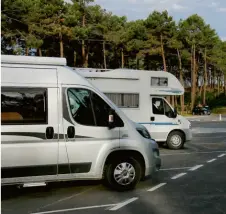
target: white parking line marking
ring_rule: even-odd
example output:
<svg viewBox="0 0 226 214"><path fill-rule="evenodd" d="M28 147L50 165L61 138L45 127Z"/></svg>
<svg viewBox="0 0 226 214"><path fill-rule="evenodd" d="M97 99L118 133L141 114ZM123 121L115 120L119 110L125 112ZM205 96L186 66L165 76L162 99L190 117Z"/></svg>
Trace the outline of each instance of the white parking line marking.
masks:
<svg viewBox="0 0 226 214"><path fill-rule="evenodd" d="M226 152L224 151L212 151L210 152L197 152L185 153L181 152L183 153L175 153L163 154L162 152L161 156L165 156L176 155L183 155L198 154L206 154L219 153Z"/></svg>
<svg viewBox="0 0 226 214"><path fill-rule="evenodd" d="M222 155L218 155L218 157L222 157L226 155L226 154L220 154Z"/></svg>
<svg viewBox="0 0 226 214"><path fill-rule="evenodd" d="M129 199L124 202L118 204L110 209L108 210L113 211L114 211L119 209L138 199L138 197L134 197L130 199Z"/></svg>
<svg viewBox="0 0 226 214"><path fill-rule="evenodd" d="M176 179L183 176L187 174L188 173L182 173L178 174L172 177L171 179Z"/></svg>
<svg viewBox="0 0 226 214"><path fill-rule="evenodd" d="M192 167L182 167L180 168L168 168L158 170L160 171L165 171L178 170L188 169Z"/></svg>
<svg viewBox="0 0 226 214"><path fill-rule="evenodd" d="M43 209L58 203L68 200L81 195L87 192L97 188L99 186L94 186L96 187L92 187L78 193L73 194L70 196L63 198L60 199L51 203L50 203L38 208L38 210Z"/></svg>
<svg viewBox="0 0 226 214"><path fill-rule="evenodd" d="M167 184L165 183L161 183L153 187L146 191L153 191Z"/></svg>
<svg viewBox="0 0 226 214"><path fill-rule="evenodd" d="M218 159L213 158L215 159L208 160L207 163L210 163L216 161Z"/></svg>
<svg viewBox="0 0 226 214"><path fill-rule="evenodd" d="M57 210L47 211L32 213L33 214L49 214L54 213L67 212L79 210L91 209L96 208L108 207L118 205L116 204L107 204L105 205L99 205L93 206L81 207L75 208L65 209Z"/></svg>
<svg viewBox="0 0 226 214"><path fill-rule="evenodd" d="M189 171L194 171L204 166L202 165L197 165L189 169Z"/></svg>

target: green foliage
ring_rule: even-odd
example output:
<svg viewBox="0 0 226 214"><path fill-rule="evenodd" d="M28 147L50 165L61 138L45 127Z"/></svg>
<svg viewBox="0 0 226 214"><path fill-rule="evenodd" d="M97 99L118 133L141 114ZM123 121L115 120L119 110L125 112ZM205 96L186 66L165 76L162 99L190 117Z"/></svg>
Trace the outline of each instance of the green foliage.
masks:
<svg viewBox="0 0 226 214"><path fill-rule="evenodd" d="M208 96L208 104L212 109L222 107L226 108L226 95L223 93L216 97L215 97L213 93L209 93Z"/></svg>
<svg viewBox="0 0 226 214"><path fill-rule="evenodd" d="M62 0L3 0L2 5L1 28L2 54L25 54L27 49L42 50L43 56L57 56L62 55L66 57L69 66L84 66L84 58L85 56L89 67L96 67L103 68L105 61L107 68L116 68L121 67L123 61L124 67L138 69L163 70L163 65L166 66L168 71L179 77L179 65L182 65L183 80L187 86L191 86L191 65L192 51L191 47L195 45L197 69L197 75L203 76L205 57L205 52L207 65L212 72L207 75L213 79L214 73L226 77L226 42L221 41L214 29L212 29L210 25L206 24L203 18L196 14L190 16L186 19L176 23L173 18L167 11L160 12L154 11L144 20L128 21L125 16L119 17L95 4L93 0L72 0L72 4ZM188 91L185 95L185 104L190 105L191 101L191 95ZM207 91L206 96L207 103L216 98L215 97ZM197 93L197 101L201 101L202 94ZM212 83L210 87L212 92L216 86ZM85 48L87 54L83 56L82 52Z"/></svg>

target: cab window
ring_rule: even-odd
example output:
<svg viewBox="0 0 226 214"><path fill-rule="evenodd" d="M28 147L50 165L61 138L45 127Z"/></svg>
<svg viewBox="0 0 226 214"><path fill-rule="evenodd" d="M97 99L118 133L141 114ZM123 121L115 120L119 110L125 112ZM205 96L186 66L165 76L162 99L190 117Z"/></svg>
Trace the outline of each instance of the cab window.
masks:
<svg viewBox="0 0 226 214"><path fill-rule="evenodd" d="M69 102L70 110L72 116L75 121L76 122L82 125L93 126L104 127L108 127L108 121L110 106L98 95L92 91L87 89L79 88L69 88L67 93ZM122 127L124 126L123 122L120 117L116 114L114 119L117 125L117 127Z"/></svg>
<svg viewBox="0 0 226 214"><path fill-rule="evenodd" d="M166 115L167 117L172 118L174 114L174 113L171 107L170 106L164 99L160 98L152 98L152 110L153 114L158 115Z"/></svg>
<svg viewBox="0 0 226 214"><path fill-rule="evenodd" d="M164 104L162 99L160 98L152 98L152 108L153 114L160 115L164 115Z"/></svg>

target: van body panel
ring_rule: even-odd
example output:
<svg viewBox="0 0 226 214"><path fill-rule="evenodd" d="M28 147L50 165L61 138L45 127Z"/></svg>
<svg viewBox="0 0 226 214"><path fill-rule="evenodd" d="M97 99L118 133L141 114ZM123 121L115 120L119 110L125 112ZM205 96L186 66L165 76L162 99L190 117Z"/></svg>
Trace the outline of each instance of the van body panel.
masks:
<svg viewBox="0 0 226 214"><path fill-rule="evenodd" d="M36 62L36 57L29 57L3 56L2 61L2 102L2 115L1 134L2 140L1 144L2 152L2 185L16 184L20 184L28 182L45 182L65 180L79 180L102 179L105 162L111 153L117 151L129 151L133 150L140 153L145 162L145 175L149 175L155 172L157 164L161 163L160 157L154 157L153 149L159 149L154 140L143 138L136 128L144 129L144 127L131 121L111 100L82 76L72 69L65 66L63 59L54 64L57 59L49 59L45 57L39 58ZM74 90L74 92L81 90L85 90L89 91L91 102L97 108L91 108L98 112L98 102L101 102L115 110L116 116L122 123L120 126L110 129L108 127L108 118L105 117L104 124L98 124L103 119L98 120L97 113L93 113L96 126L80 124L76 115L82 115L82 112L76 113L76 104L70 102L74 99L68 93ZM89 115L85 118L89 120ZM104 111L100 112L104 115Z"/></svg>
<svg viewBox="0 0 226 214"><path fill-rule="evenodd" d="M4 84L2 84L2 107L7 106L13 111L13 105L16 105L20 110L26 104L25 102L31 103L28 109L21 110L22 115L19 117L28 117L31 111L37 112L37 117L39 117L39 110L44 104L44 111L46 115L45 121L30 121L26 124L20 124L20 121L17 116L17 122L2 123L1 130L1 134L2 140L1 144L2 152L2 178L7 178L11 179L18 177L18 181L22 180L26 177L50 175L54 177L57 173L59 128L58 101L57 73L54 69L50 71L52 78L56 80L55 83L51 82L51 88L46 83L44 88L39 85L32 84L33 79L31 79L29 83L30 71L34 77L38 77L39 72L42 74L43 70L37 68L33 70L22 68L16 68L10 69L3 67L2 71L3 75ZM47 139L46 132L47 127L52 127L54 132L52 139ZM32 107L32 99L28 96L33 96L33 94L37 94L33 98L36 103ZM13 86L9 86L8 82L12 82L14 81L18 83ZM8 77L16 73L17 79ZM10 115L10 112L6 112L1 115L7 114ZM22 81L21 76L17 76L18 75L24 76ZM48 74L48 70L43 71ZM46 97L42 101L42 96Z"/></svg>
<svg viewBox="0 0 226 214"><path fill-rule="evenodd" d="M103 161L100 162L96 160L103 160L104 155L110 150L115 150L119 149L119 145L120 129L119 127L113 128L115 129L110 130L106 127L89 126L78 124L73 118L70 112L69 106L69 102L67 94L68 89L79 89L90 90L96 94L101 97L101 96L98 92L91 88L83 85L71 84L66 85L62 85L62 90L63 110L65 137L66 135L66 131L69 126L75 126L75 138L71 139L66 138L66 143L68 154L70 164L82 162L83 163L91 163L91 167L88 173L92 174L96 174L97 178L101 178L102 174L101 172L102 168Z"/></svg>
<svg viewBox="0 0 226 214"><path fill-rule="evenodd" d="M2 66L2 73L1 77L4 81L4 83L12 83L21 84L27 86L31 84L35 84L40 83L44 85L47 84L55 84L53 85L57 86L57 69L53 68L45 68L25 67L14 67L3 65ZM12 73L13 73L13 78L7 74Z"/></svg>

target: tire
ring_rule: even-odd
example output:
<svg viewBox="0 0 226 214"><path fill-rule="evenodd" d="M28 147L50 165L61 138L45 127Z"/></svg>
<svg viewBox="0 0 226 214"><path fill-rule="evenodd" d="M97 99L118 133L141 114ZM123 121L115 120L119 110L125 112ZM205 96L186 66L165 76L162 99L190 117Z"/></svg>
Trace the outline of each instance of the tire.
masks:
<svg viewBox="0 0 226 214"><path fill-rule="evenodd" d="M141 179L142 171L141 164L135 159L131 157L124 157L112 160L107 166L106 165L104 176L105 184L107 184L107 186L115 190L120 191L126 191L134 189L137 184ZM119 180L121 175L119 175L115 174L115 170L118 169L125 167L125 163L127 167L130 166L131 173L129 177L125 177L125 179L123 179L124 184L117 181L117 177ZM131 181L130 183L128 179L130 177L131 177Z"/></svg>
<svg viewBox="0 0 226 214"><path fill-rule="evenodd" d="M183 148L185 141L185 139L183 133L182 133L178 131L174 131L172 132L168 135L167 142L167 146L171 149L177 150Z"/></svg>
<svg viewBox="0 0 226 214"><path fill-rule="evenodd" d="M159 147L163 147L165 144L165 142L157 142L157 143Z"/></svg>

